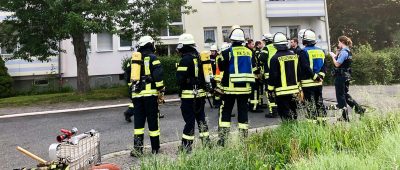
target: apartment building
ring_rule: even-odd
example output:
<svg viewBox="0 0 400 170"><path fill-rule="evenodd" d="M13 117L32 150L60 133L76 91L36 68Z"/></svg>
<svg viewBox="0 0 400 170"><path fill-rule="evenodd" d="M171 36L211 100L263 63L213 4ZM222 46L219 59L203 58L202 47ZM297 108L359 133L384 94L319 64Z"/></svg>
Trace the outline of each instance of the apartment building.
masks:
<svg viewBox="0 0 400 170"><path fill-rule="evenodd" d="M189 0L188 4L198 11L188 15L184 15L169 25L166 29L162 30L160 38L162 44L157 46L158 52L165 55L174 53L178 42L179 35L184 32L193 34L199 50L209 50L210 46L216 44L219 48L224 42L228 42L231 27L238 24L245 32L245 36L260 41L262 34L269 32L272 33L283 32L290 38L297 36L299 30L309 28L315 30L318 38L317 45L325 49L329 47L328 19L326 7L326 0ZM88 47L88 60L89 74L91 77L91 85L95 87L100 86L106 86L123 82L121 65L122 59L130 56L131 52L130 50L134 43L130 40L124 40L117 36L107 33L89 34L84 37ZM77 74L75 57L71 40L65 40L60 43L62 48L66 50L66 52L52 58L50 62L44 63L37 61L30 63L19 60L12 60L5 62L8 68L10 73L18 83L16 85L22 88L28 85L46 85L46 78L50 74L56 74L63 79L63 83L75 87ZM0 13L0 20L4 15L6 14Z"/></svg>

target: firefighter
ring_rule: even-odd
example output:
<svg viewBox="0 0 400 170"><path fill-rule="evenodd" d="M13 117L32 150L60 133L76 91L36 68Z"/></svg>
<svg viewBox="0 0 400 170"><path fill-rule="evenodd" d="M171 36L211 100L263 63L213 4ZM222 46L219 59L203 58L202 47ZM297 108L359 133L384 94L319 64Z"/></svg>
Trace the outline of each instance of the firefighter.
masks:
<svg viewBox="0 0 400 170"><path fill-rule="evenodd" d="M217 68L216 64L217 62L217 58L219 55L218 49L216 45L212 45L210 49L211 54L210 57L213 73L213 75L216 75ZM215 108L219 108L222 102L219 95L215 94L213 94L213 105ZM212 88L215 89L217 85L217 80L215 78L217 77L214 77L213 81L212 79Z"/></svg>
<svg viewBox="0 0 400 170"><path fill-rule="evenodd" d="M206 89L211 89L211 84L206 84L205 81L202 65L198 51L197 52L194 39L191 34L182 34L179 38L177 50L182 57L178 66L176 75L178 84L180 89L179 95L181 99L181 107L182 114L185 124L183 131L182 138L182 144L180 147L181 151L189 152L192 150L192 146L195 136L195 124L196 120L199 130L199 135L204 145L205 144L209 143L209 135L207 123L205 119L205 114L204 110L206 93Z"/></svg>
<svg viewBox="0 0 400 170"><path fill-rule="evenodd" d="M252 39L248 39L245 46L253 52L253 57L252 57L255 62L255 66L253 68L253 72L255 79L255 83L252 83L251 86L251 91L249 103L249 108L250 112L259 113L263 112L263 111L260 105L260 94L261 92L260 87L262 83L261 80L261 76L260 74L261 72L259 60L259 54L258 52L256 56L256 50L254 41Z"/></svg>
<svg viewBox="0 0 400 170"><path fill-rule="evenodd" d="M159 153L160 144L159 135L160 137L158 101L158 96L164 92L163 74L163 70L160 62L154 54L155 50L154 41L152 37L148 36L142 36L138 42L138 47L139 57L132 57L131 65L132 69L131 73L132 91L132 100L135 107L134 108L135 115L134 116L134 148L131 153L131 156L137 157L142 155L143 153L144 130L146 119L148 123L149 133L152 151L153 155Z"/></svg>
<svg viewBox="0 0 400 170"><path fill-rule="evenodd" d="M325 61L325 53L321 48L315 47L316 41L316 35L314 31L309 29L304 31L303 35L301 35L302 42L305 47L304 49L300 51L299 60L301 67L302 71L301 80L301 85L304 95L305 101L305 105L308 113L307 118L312 119L319 119L326 116L326 110L324 104L323 105L322 90L323 88L322 83L326 73Z"/></svg>
<svg viewBox="0 0 400 170"><path fill-rule="evenodd" d="M288 48L288 41L286 37L283 33L278 32L274 35L273 40L274 45L277 50L276 54L271 58L270 62L268 89L269 96L276 99L278 109L278 113L282 120L292 120L297 119L297 103L296 98L300 91L299 83L299 79L300 67L298 63L298 56L292 52Z"/></svg>
<svg viewBox="0 0 400 170"><path fill-rule="evenodd" d="M223 51L221 59L218 62L219 69L224 72L221 83L223 94L222 98L223 102L219 110L219 138L218 143L220 146L224 146L231 126L231 115L235 100L237 101L238 119L238 127L242 137L246 137L248 133L248 103L249 95L251 92L251 88L250 84L255 82L254 76L252 72L252 66L253 62L252 57L252 51L242 45L245 40L243 29L237 28L233 29L229 37L232 42L231 47Z"/></svg>
<svg viewBox="0 0 400 170"><path fill-rule="evenodd" d="M341 49L338 55L337 55L332 52L330 52L334 65L335 88L336 94L336 98L338 103L335 108L341 109L342 113L342 117L338 120L350 121L348 113L347 106L348 105L354 109L356 113L362 115L365 113L366 109L360 105L348 94L349 90L349 87L351 76L352 52L350 50L352 43L351 39L345 36L338 37L338 47Z"/></svg>
<svg viewBox="0 0 400 170"><path fill-rule="evenodd" d="M263 40L265 44L265 46L262 50L260 54L260 61L262 62L264 75L264 82L265 86L267 86L269 79L269 73L270 61L271 59L275 54L277 50L274 45L273 42L273 35L269 33L267 33L263 35ZM276 118L278 115L277 107L276 102L275 102L273 97L269 96L268 97L268 93L266 94L268 101L269 112L265 114L265 117L270 118Z"/></svg>
<svg viewBox="0 0 400 170"><path fill-rule="evenodd" d="M262 41L256 41L255 45L255 49L254 54L257 70L259 71L258 75L257 77L256 75L256 83L258 79L258 82L259 86L258 87L259 92L258 103L258 108L262 109L263 108L268 108L267 103L264 104L264 99L265 93L264 89L265 89L263 77L264 77L264 71L262 62L260 58L261 53L263 48L264 48L264 42Z"/></svg>

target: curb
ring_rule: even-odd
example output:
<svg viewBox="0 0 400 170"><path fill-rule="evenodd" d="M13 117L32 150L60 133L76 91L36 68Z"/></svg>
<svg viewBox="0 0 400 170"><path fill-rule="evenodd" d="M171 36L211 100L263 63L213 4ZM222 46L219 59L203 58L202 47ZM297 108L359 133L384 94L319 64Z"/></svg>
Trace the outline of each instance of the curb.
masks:
<svg viewBox="0 0 400 170"><path fill-rule="evenodd" d="M127 155L129 155L131 150L127 149L125 150L119 151L111 153L106 154L102 156L101 155L101 160L105 160L111 159L122 156ZM252 134L261 132L267 129L273 129L279 127L279 125L269 125L271 126L267 126L255 128L249 129L249 134ZM178 140L177 141L173 141L167 142L160 144L160 147L167 147L173 145L179 144L182 141ZM217 138L218 135L216 134L212 134L214 135L210 135L210 138ZM144 148L151 148L151 146L149 145L145 145ZM231 135L238 132L239 131L234 131L229 133L231 134Z"/></svg>
<svg viewBox="0 0 400 170"><path fill-rule="evenodd" d="M119 104L113 105L99 106L82 108L72 109L55 110L49 111L44 111L38 112L24 113L14 114L4 115L0 116L0 119L10 118L19 117L30 116L37 115L54 114L58 113L75 112L93 110L106 109L110 108L125 107L129 105L129 103L125 103L127 104ZM169 99L164 101L167 103L180 101L180 99Z"/></svg>

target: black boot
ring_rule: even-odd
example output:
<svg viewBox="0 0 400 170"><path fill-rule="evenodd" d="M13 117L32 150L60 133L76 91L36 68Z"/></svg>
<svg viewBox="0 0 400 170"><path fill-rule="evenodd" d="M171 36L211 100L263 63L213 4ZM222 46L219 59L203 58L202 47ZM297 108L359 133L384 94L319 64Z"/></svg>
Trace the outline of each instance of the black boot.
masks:
<svg viewBox="0 0 400 170"><path fill-rule="evenodd" d="M131 118L133 115L133 108L128 108L124 113L124 117L126 121L130 123L131 122L132 122Z"/></svg>
<svg viewBox="0 0 400 170"><path fill-rule="evenodd" d="M193 142L192 140L182 139L182 143L180 147L178 148L180 152L187 153L185 154L190 154L192 151L192 146Z"/></svg>
<svg viewBox="0 0 400 170"><path fill-rule="evenodd" d="M229 128L221 127L223 128L219 128L219 138L221 138L217 141L217 145L224 147L225 146L225 142L228 137L229 132Z"/></svg>
<svg viewBox="0 0 400 170"><path fill-rule="evenodd" d="M349 122L350 121L349 116L348 110L346 107L341 109L342 111L342 117L338 119L340 120L338 121L344 121Z"/></svg>
<svg viewBox="0 0 400 170"><path fill-rule="evenodd" d="M130 153L131 156L134 157L139 157L143 155L143 139L144 135L135 135L134 138L134 148Z"/></svg>
<svg viewBox="0 0 400 170"><path fill-rule="evenodd" d="M364 115L365 111L366 113L366 109L362 107L363 106L356 104L358 105L355 105L354 109L355 113L362 115L360 116Z"/></svg>
<svg viewBox="0 0 400 170"><path fill-rule="evenodd" d="M239 129L239 134L241 139L247 138L248 136L248 129Z"/></svg>

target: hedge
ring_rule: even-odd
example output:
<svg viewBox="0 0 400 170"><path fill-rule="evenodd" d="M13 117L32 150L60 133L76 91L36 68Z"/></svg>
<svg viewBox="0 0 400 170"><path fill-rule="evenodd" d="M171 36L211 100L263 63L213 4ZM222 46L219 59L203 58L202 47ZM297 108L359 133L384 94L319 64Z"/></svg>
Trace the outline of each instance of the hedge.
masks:
<svg viewBox="0 0 400 170"><path fill-rule="evenodd" d="M399 70L400 66L400 49L396 48L388 48L383 50L377 51L373 51L370 45L362 45L355 49L353 53L352 74L352 83L355 84L362 85L381 84L386 85L396 83L400 83L400 74ZM333 85L333 77L331 76L331 72L333 67L332 60L330 56L326 56L326 63L328 67L327 77L325 80L325 85Z"/></svg>
<svg viewBox="0 0 400 170"><path fill-rule="evenodd" d="M9 74L8 75L8 70L6 66L5 67L5 63L1 56L0 57L0 98L4 98L7 97L12 96L14 92L13 89L13 80Z"/></svg>

